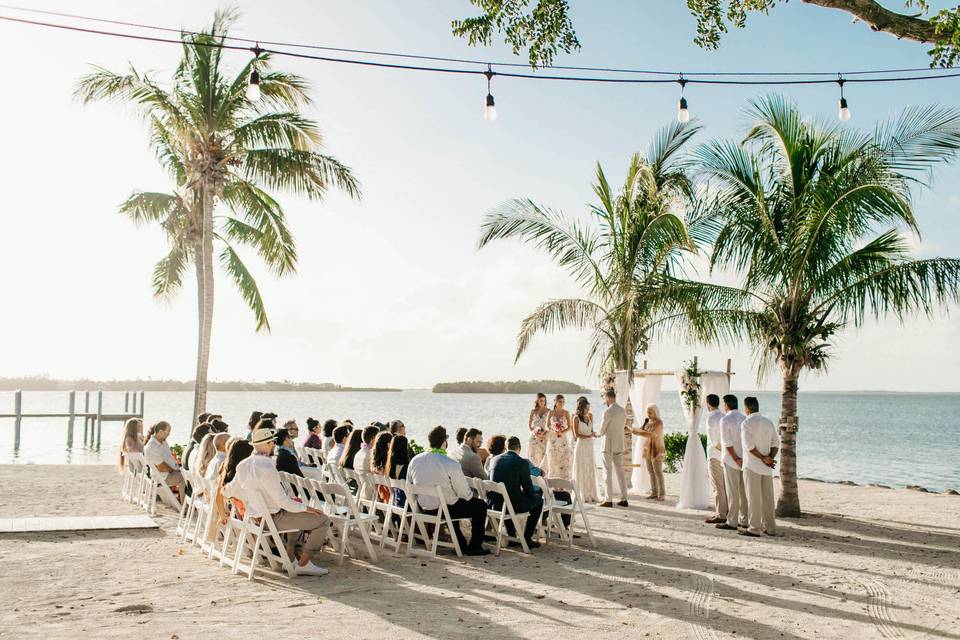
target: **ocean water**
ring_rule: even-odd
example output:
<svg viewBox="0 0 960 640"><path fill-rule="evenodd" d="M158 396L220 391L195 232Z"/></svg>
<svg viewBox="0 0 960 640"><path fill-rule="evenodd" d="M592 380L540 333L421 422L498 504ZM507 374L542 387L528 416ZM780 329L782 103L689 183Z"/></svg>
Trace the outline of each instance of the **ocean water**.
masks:
<svg viewBox="0 0 960 640"><path fill-rule="evenodd" d="M798 467L800 476L825 480L888 484L893 486L918 485L940 491L949 488L960 489L960 394L862 392L858 393L801 392L799 399ZM352 419L359 426L377 420L402 419L407 426L409 436L423 443L429 429L441 423L451 431L460 426L476 426L487 436L496 432L521 436L525 443L527 416L533 404L532 396L501 394L432 394L428 389L397 392L211 392L207 407L223 414L232 434L245 434L248 415L254 409L275 411L282 419L297 418L304 434L306 417ZM0 463L50 463L99 464L116 462L122 423L104 422L100 450L83 445L83 420L76 422L73 447L67 446L67 419L24 419L19 450L14 450L13 419L0 418ZM148 392L145 401L147 425L163 418L173 424L172 442L187 442L193 401L191 392ZM66 391L24 391L23 412L67 412L68 395ZM683 431L684 426L677 392L664 391L659 401L667 431ZM779 417L779 393L750 392L737 394L758 396L762 412ZM123 392L104 392L104 413L119 413L123 408ZM0 413L13 412L13 392L0 392ZM599 420L602 405L599 392L588 395ZM576 398L568 397L570 408ZM77 406L83 406L79 392Z"/></svg>

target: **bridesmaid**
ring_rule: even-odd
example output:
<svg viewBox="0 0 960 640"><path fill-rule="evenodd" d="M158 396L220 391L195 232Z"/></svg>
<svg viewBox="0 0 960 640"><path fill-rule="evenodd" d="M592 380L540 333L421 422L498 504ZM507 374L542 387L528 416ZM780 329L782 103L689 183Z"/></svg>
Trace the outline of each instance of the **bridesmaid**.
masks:
<svg viewBox="0 0 960 640"><path fill-rule="evenodd" d="M546 452L547 417L549 413L546 394L538 393L535 401L535 405L529 416L528 427L530 433L527 450L529 460L535 466L542 469Z"/></svg>
<svg viewBox="0 0 960 640"><path fill-rule="evenodd" d="M573 422L572 432L574 440L574 464L573 477L579 496L583 502L599 502L599 498L597 478L597 466L593 441L597 435L593 430L593 417L587 397L582 396L577 399L577 407Z"/></svg>
<svg viewBox="0 0 960 640"><path fill-rule="evenodd" d="M570 442L571 420L570 413L564 409L565 400L563 395L557 395L555 399L554 408L548 415L549 432L546 437L547 441L546 470L545 475L550 478L572 479L573 453Z"/></svg>

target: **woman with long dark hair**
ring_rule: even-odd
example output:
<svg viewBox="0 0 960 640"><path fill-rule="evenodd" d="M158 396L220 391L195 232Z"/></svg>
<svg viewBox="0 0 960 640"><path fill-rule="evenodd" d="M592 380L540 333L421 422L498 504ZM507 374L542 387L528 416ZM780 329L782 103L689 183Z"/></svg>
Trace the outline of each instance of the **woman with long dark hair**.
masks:
<svg viewBox="0 0 960 640"><path fill-rule="evenodd" d="M594 447L594 439L598 436L593 430L594 421L589 402L585 395L577 398L577 405L573 423L572 433L574 438L574 460L573 479L576 484L578 494L583 502L598 502L599 498L597 478L597 465Z"/></svg>
<svg viewBox="0 0 960 640"><path fill-rule="evenodd" d="M354 459L361 448L363 443L363 430L357 429L352 431L345 447L343 453L338 462L340 467L348 469L354 469Z"/></svg>
<svg viewBox="0 0 960 640"><path fill-rule="evenodd" d="M529 415L528 422L528 428L530 432L527 451L529 460L537 467L542 468L546 452L546 437L548 433L547 419L550 412L547 406L547 398L545 394L539 392L536 396L535 404ZM491 456L495 455L491 450Z"/></svg>
<svg viewBox="0 0 960 640"><path fill-rule="evenodd" d="M228 448L225 461L221 466L220 474L217 484L215 503L216 505L218 518L221 524L226 524L228 520L228 514L225 504L225 499L230 497L228 485L233 481L238 464L253 454L253 447L246 439L237 439Z"/></svg>
<svg viewBox="0 0 960 640"><path fill-rule="evenodd" d="M407 476L407 469L410 460L408 439L402 435L398 435L393 437L390 441L385 467L386 475L391 478L399 480L405 480ZM404 491L397 489L394 496L394 503L398 506L403 507L405 503L405 495Z"/></svg>

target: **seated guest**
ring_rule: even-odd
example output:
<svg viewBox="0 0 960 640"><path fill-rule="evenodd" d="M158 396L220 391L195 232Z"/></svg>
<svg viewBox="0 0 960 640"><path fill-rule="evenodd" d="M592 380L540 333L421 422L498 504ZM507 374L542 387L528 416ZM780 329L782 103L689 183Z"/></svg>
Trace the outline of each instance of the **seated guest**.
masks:
<svg viewBox="0 0 960 640"><path fill-rule="evenodd" d="M489 554L489 550L484 548L483 544L487 507L484 501L474 497L459 464L447 456L446 451L448 443L447 432L441 425L431 430L428 436L429 450L415 456L409 463L408 479L415 484L429 486L439 486L443 488L451 518L471 518L471 538L468 544L460 529L459 521L455 520L453 524L454 532L464 553L472 556ZM419 508L429 515L436 515L440 506L436 498L418 497Z"/></svg>
<svg viewBox="0 0 960 640"><path fill-rule="evenodd" d="M138 418L129 418L124 425L124 433L120 449L119 464L119 469L122 474L125 467L124 453L142 453L144 448L143 435L143 421Z"/></svg>
<svg viewBox="0 0 960 640"><path fill-rule="evenodd" d="M303 444L304 447L316 449L323 449L323 441L321 438L321 426L319 421L312 417L308 417L306 422L308 431L308 435Z"/></svg>
<svg viewBox="0 0 960 640"><path fill-rule="evenodd" d="M372 425L362 429L362 442L360 450L356 454L352 467L354 470L366 473L370 473L370 462L373 442L380 432L378 427Z"/></svg>
<svg viewBox="0 0 960 640"><path fill-rule="evenodd" d="M275 432L276 456L276 466L277 470L293 474L302 477L304 475L300 467L299 461L294 447L293 440L287 429L280 429ZM261 428L269 428L273 425L272 421L261 421Z"/></svg>
<svg viewBox="0 0 960 640"><path fill-rule="evenodd" d="M541 545L533 539L543 509L543 497L534 491L528 462L520 456L521 443L519 438L512 436L507 440L507 451L498 457L491 470L491 480L503 483L516 514L529 513L525 526L524 538L529 548L536 548ZM490 494L488 500L491 509L498 510L503 509L503 498L498 494ZM516 536L515 528L511 520L506 520L505 525L510 536ZM510 542L511 546L519 546L518 542Z"/></svg>
<svg viewBox="0 0 960 640"><path fill-rule="evenodd" d="M337 422L335 420L329 419L324 422L323 426L322 449L325 454L328 454L334 447L336 443L335 442L334 433L338 426Z"/></svg>
<svg viewBox="0 0 960 640"><path fill-rule="evenodd" d="M198 415L196 421L195 426L205 423L210 423L210 418L213 414L205 412Z"/></svg>
<svg viewBox="0 0 960 640"><path fill-rule="evenodd" d="M377 436L372 446L369 467L369 471L378 475L387 475L387 462L390 447L393 437L388 431L381 431ZM383 485L377 485L378 498L382 502L389 502L390 494L390 488Z"/></svg>
<svg viewBox="0 0 960 640"><path fill-rule="evenodd" d="M217 519L221 525L227 525L229 514L225 501L230 500L238 507L237 518L243 518L242 503L238 499L229 497L227 488L235 476L237 465L253 453L253 448L246 439L232 438L228 443L225 458L220 467L216 483L214 501L214 507ZM216 535L216 528L212 526L207 539L214 540Z"/></svg>
<svg viewBox="0 0 960 640"><path fill-rule="evenodd" d="M399 420L395 420L389 423L389 427L390 433L395 436L399 435L404 436L406 435L405 430L405 426L403 422Z"/></svg>
<svg viewBox="0 0 960 640"><path fill-rule="evenodd" d="M499 434L495 434L488 439L486 448L489 453L487 460L485 464L488 475L490 474L494 460L497 456L502 455L506 450L506 436Z"/></svg>
<svg viewBox="0 0 960 640"><path fill-rule="evenodd" d="M294 441L299 437L299 426L295 419L291 419L284 423L283 428L286 429L291 439Z"/></svg>
<svg viewBox="0 0 960 640"><path fill-rule="evenodd" d="M204 472L209 463L213 458L216 452L214 442L216 435L219 435L211 432L204 436L200 444L195 450L192 470L202 476L204 476ZM204 493L204 487L200 485L193 490L198 496Z"/></svg>
<svg viewBox="0 0 960 640"><path fill-rule="evenodd" d="M468 428L462 427L457 429L455 437L458 446L462 445Z"/></svg>
<svg viewBox="0 0 960 640"><path fill-rule="evenodd" d="M210 424L212 425L211 433L228 433L229 426L224 420L223 422L222 416L215 416L211 418Z"/></svg>
<svg viewBox="0 0 960 640"><path fill-rule="evenodd" d="M482 432L475 428L469 428L465 433L462 439L462 443L450 452L450 457L460 463L465 476L475 478L488 479L488 473L484 470L483 464L477 452L482 443Z"/></svg>
<svg viewBox="0 0 960 640"><path fill-rule="evenodd" d="M307 506L302 502L293 499L286 494L272 456L275 444L275 433L269 429L258 428L251 436L250 444L254 447L254 454L237 464L234 479L224 488L228 496L237 496L242 500L247 496L258 494L260 499L244 502L245 509L253 518L264 515L258 510L262 508L271 515L278 530L308 532L308 537L301 550L295 569L296 574L320 576L327 574L327 570L312 563L313 554L320 549L326 540L329 528L329 520L322 511Z"/></svg>
<svg viewBox="0 0 960 640"><path fill-rule="evenodd" d="M349 437L338 462L339 466L350 469L354 469L354 462L355 458L360 451L363 445L363 431L359 430L352 431Z"/></svg>
<svg viewBox="0 0 960 640"><path fill-rule="evenodd" d="M160 421L151 427L149 434L148 441L144 447L143 453L147 463L154 465L161 475L160 479L170 486L180 488L183 484L183 479L178 462L172 453L167 439L171 431L171 425L164 421Z"/></svg>
<svg viewBox="0 0 960 640"><path fill-rule="evenodd" d="M231 439L227 433L215 433L213 437L214 454L212 458L205 463L201 463L198 472L208 481L214 481L218 476L220 467L226 457L227 446Z"/></svg>
<svg viewBox="0 0 960 640"><path fill-rule="evenodd" d="M347 426L351 432L354 430L354 424L352 420L353 419L346 419L340 422L340 426Z"/></svg>
<svg viewBox="0 0 960 640"><path fill-rule="evenodd" d="M334 444L327 459L328 463L339 465L340 460L346 447L346 443L351 433L349 427L342 425L336 428L333 433Z"/></svg>
<svg viewBox="0 0 960 640"><path fill-rule="evenodd" d="M253 411L248 421L248 432L246 436L247 441L249 441L253 431L263 416L263 412L259 411Z"/></svg>
<svg viewBox="0 0 960 640"><path fill-rule="evenodd" d="M397 435L391 439L385 468L389 477L398 480L406 480L410 457L409 456L409 445L406 437L402 435ZM394 504L399 507L404 507L406 500L405 491L396 488L394 495Z"/></svg>
<svg viewBox="0 0 960 640"><path fill-rule="evenodd" d="M210 433L212 429L212 425L208 423L203 423L194 428L191 439L183 453L182 458L182 468L189 470L193 470L193 465L198 450L198 446L204 437Z"/></svg>

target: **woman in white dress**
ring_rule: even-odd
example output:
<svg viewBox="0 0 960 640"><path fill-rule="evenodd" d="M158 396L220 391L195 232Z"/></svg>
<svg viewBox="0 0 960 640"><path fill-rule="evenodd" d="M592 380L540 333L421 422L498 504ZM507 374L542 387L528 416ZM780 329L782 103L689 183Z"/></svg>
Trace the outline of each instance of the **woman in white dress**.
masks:
<svg viewBox="0 0 960 640"><path fill-rule="evenodd" d="M529 460L537 467L543 469L544 460L546 453L547 417L550 412L547 406L547 398L545 394L539 392L536 397L534 409L529 413L528 426L530 433L527 450Z"/></svg>
<svg viewBox="0 0 960 640"><path fill-rule="evenodd" d="M564 409L565 400L563 395L557 395L555 401L553 410L549 413L547 419L549 432L546 437L547 441L546 470L544 475L550 478L572 479L573 463L573 450L570 442L571 420L570 413Z"/></svg>
<svg viewBox="0 0 960 640"><path fill-rule="evenodd" d="M593 430L593 416L590 410L590 404L586 397L582 396L577 399L577 407L573 422L574 452L574 460L573 479L582 502L599 502L597 475L597 467L594 449L594 440L597 435Z"/></svg>

